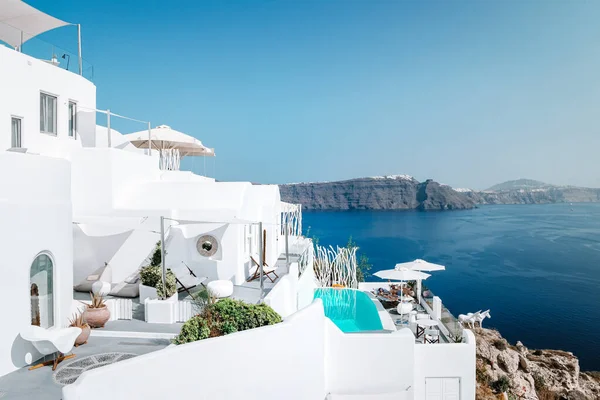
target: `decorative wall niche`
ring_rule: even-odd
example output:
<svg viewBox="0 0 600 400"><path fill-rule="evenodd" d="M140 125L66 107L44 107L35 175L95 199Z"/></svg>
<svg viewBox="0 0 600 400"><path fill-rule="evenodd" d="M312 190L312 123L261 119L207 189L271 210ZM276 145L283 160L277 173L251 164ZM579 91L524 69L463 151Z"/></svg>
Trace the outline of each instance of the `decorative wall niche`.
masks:
<svg viewBox="0 0 600 400"><path fill-rule="evenodd" d="M202 235L197 238L196 247L199 254L205 257L210 257L216 254L218 250L219 246L218 240L214 236L210 235Z"/></svg>

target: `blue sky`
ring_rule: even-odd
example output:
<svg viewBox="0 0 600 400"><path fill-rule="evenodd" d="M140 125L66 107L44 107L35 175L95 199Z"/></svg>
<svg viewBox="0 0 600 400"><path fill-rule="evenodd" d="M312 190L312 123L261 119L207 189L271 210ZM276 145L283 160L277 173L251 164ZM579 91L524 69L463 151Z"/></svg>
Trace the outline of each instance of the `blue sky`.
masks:
<svg viewBox="0 0 600 400"><path fill-rule="evenodd" d="M71 1L29 0L32 5L65 20L82 24L84 58L93 64L99 107L190 133L217 150L217 159L207 160L208 172L223 180L246 180L268 183L333 180L384 174L410 174L421 180L429 178L458 187L484 188L505 180L526 177L558 184L573 184L600 187L600 133L598 127L600 104L600 2L590 1L309 1ZM45 34L42 39L70 49L77 49L73 27ZM200 173L203 169L203 159L184 164ZM126 133L139 128L123 123L115 127Z"/></svg>

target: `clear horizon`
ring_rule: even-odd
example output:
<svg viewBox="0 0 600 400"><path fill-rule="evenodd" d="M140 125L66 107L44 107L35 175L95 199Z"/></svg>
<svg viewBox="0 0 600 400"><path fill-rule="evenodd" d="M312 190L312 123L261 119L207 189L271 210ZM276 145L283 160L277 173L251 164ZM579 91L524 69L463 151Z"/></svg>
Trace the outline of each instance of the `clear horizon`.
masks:
<svg viewBox="0 0 600 400"><path fill-rule="evenodd" d="M439 2L357 2L219 1L192 2L118 1L91 2L31 0L27 3L64 20L82 24L83 57L93 65L99 106L125 115L166 125L195 136L216 150L216 160L206 160L209 174L221 180L243 180L265 183L332 181L368 176L408 174L421 181L429 178L456 187L483 189L508 180L529 178L557 185L600 187L600 136L595 119L600 105L600 44L600 2L487 2L465 1ZM77 48L72 30L64 28L42 35L41 39L68 49ZM204 172L204 159L184 160L184 168ZM141 127L117 122L114 128L127 134Z"/></svg>

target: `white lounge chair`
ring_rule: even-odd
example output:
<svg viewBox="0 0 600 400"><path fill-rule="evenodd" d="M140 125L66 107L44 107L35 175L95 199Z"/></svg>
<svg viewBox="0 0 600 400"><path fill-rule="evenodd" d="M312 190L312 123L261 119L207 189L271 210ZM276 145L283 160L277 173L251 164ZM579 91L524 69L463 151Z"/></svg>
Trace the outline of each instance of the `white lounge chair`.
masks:
<svg viewBox="0 0 600 400"><path fill-rule="evenodd" d="M179 286L178 293L185 291L192 297L190 290L200 285L205 286L204 283L208 278L206 277L198 277L189 267L185 262L181 261L181 263L186 268L171 268L176 277L176 280Z"/></svg>
<svg viewBox="0 0 600 400"><path fill-rule="evenodd" d="M55 355L53 360L40 363L29 368L30 371L45 366L52 365L53 372L59 363L64 360L75 357L75 354L65 355L71 351L77 338L81 334L82 329L77 327L45 329L34 325L32 325L21 331L20 336L25 340L31 342L34 347L44 356L51 354Z"/></svg>

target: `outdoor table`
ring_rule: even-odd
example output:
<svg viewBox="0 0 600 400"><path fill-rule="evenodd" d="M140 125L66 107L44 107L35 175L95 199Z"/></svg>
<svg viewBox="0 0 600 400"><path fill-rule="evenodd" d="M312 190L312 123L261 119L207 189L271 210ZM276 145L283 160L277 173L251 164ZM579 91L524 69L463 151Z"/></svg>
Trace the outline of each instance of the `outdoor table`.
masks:
<svg viewBox="0 0 600 400"><path fill-rule="evenodd" d="M439 324L438 321L437 321L430 319L418 319L416 322L417 328L416 326L417 334L416 338L417 338L421 337L424 333L426 328L429 328L433 326L437 326Z"/></svg>

